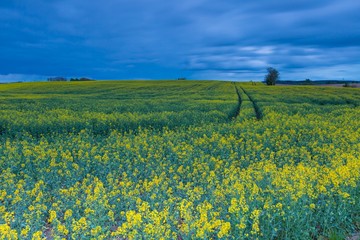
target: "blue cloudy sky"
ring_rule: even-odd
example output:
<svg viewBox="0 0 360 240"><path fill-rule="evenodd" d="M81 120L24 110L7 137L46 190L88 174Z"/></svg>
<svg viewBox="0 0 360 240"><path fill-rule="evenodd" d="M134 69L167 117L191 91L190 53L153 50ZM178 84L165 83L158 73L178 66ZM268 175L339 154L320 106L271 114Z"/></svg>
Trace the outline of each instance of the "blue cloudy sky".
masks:
<svg viewBox="0 0 360 240"><path fill-rule="evenodd" d="M170 79L180 77L196 79L262 80L267 66L271 66L279 69L282 79L351 79L360 80L360 1L356 0L230 0L114 0L99 1L78 0L0 0L0 81L31 81L53 76L79 77L84 76L100 79Z"/></svg>

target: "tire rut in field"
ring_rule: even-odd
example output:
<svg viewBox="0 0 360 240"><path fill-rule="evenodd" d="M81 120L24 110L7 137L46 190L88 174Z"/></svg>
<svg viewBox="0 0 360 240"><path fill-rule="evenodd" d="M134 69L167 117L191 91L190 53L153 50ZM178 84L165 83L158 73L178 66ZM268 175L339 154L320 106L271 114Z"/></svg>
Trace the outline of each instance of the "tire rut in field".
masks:
<svg viewBox="0 0 360 240"><path fill-rule="evenodd" d="M261 120L263 118L263 114L261 110L257 104L257 103L247 91L242 87L240 87L243 91L245 95L247 95L250 101L252 102L255 113L255 115L257 119L257 120Z"/></svg>
<svg viewBox="0 0 360 240"><path fill-rule="evenodd" d="M229 113L229 117L228 115L229 120L234 120L239 116L242 103L242 99L238 88L237 87L233 81L233 84L237 95L238 97L238 102L236 107L233 111Z"/></svg>

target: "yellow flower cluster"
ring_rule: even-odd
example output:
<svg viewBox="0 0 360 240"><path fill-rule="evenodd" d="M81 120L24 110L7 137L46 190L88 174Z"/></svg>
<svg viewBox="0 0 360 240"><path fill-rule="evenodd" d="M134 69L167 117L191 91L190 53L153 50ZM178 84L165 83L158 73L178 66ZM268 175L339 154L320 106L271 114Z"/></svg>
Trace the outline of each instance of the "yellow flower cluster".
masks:
<svg viewBox="0 0 360 240"><path fill-rule="evenodd" d="M309 88L271 88L243 84L244 91L240 91L242 102L239 116L234 121L211 114L206 119L184 124L189 114L195 118L210 110L202 104L215 105L214 111L231 111L226 107L236 96L234 86L229 83L187 83L183 86L172 82L167 89L172 93L160 93L168 107L160 106L159 113L173 107L177 110L166 115L171 123L166 127L157 128L158 119L155 114L144 114L136 120L146 122L135 127L123 118L129 129L114 123L106 113L93 111L84 103L67 101L59 92L51 100L66 108L61 109L37 99L30 101L52 111L48 116L54 122L61 120L61 125L49 125L47 129L62 128L50 134L37 127L46 121L41 119L25 124L17 136L11 134L22 124L20 120L11 125L0 117L0 128L10 132L0 135L0 239L240 239L297 239L326 238L334 231L341 231L336 226L342 226L344 236L356 228L359 221L360 191L360 127L359 91L355 89L340 89L334 94L335 90ZM149 95L156 93L156 83L134 85L122 83L118 85L105 82L73 85L60 84L58 90L52 90L45 84L34 85L37 91L78 91L101 102L99 90L113 91L117 99L135 97L138 90ZM171 98L175 88L199 93L190 93L183 106L193 109L184 115L176 113L182 103ZM87 119L99 118L84 126L70 112L84 107ZM254 99L262 112L262 119L257 121L253 105ZM135 110L145 111L147 101L136 106L124 101ZM158 96L149 100L150 112L156 108L155 103L161 102ZM12 112L19 115L23 114L19 106ZM100 121L112 128L101 129ZM30 97L19 101L25 106ZM0 88L0 92L12 91L10 84L8 90ZM104 103L105 111L114 111ZM26 89L20 88L16 91L28 93ZM47 114L37 109L31 109L42 114ZM151 89L144 90L144 85Z"/></svg>

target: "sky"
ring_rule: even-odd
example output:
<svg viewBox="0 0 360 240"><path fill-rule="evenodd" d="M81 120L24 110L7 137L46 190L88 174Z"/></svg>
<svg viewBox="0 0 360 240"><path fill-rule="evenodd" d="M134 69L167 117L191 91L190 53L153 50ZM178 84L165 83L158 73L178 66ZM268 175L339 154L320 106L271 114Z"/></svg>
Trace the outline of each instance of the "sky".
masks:
<svg viewBox="0 0 360 240"><path fill-rule="evenodd" d="M114 0L99 1L78 0L0 0L0 81L34 81L56 76L73 77L87 77L97 79L175 79L181 77L192 79L249 80L259 81L263 80L267 67L275 67L280 73L280 78L284 80L325 79L344 80L360 80L360 1L354 0L230 0Z"/></svg>

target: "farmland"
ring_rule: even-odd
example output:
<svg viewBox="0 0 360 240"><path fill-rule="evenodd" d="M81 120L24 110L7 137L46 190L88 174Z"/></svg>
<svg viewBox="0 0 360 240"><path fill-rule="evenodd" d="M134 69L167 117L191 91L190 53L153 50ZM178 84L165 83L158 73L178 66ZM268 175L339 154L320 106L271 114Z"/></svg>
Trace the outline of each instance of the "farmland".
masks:
<svg viewBox="0 0 360 240"><path fill-rule="evenodd" d="M4 239L328 239L343 239L358 233L360 229L360 89L301 86L268 87L258 84L205 81L141 81L126 81L0 84L0 236Z"/></svg>

